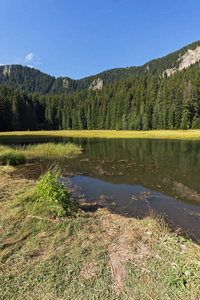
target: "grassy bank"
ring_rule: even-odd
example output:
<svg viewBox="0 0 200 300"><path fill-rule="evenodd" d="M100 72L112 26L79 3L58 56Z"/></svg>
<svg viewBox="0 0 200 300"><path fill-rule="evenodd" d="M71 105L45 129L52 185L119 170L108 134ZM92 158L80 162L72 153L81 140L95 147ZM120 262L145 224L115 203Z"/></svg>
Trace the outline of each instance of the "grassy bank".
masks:
<svg viewBox="0 0 200 300"><path fill-rule="evenodd" d="M11 137L22 137L29 136L29 138L38 136L39 137L52 137L50 136L59 137L82 137L91 138L95 137L102 138L141 138L164 139L178 139L191 140L195 139L200 140L200 130L162 130L140 131L126 131L104 130L90 130L92 131L84 130L61 130L59 131L40 131L6 132L0 132L0 138L8 139Z"/></svg>
<svg viewBox="0 0 200 300"><path fill-rule="evenodd" d="M43 143L41 144L29 145L25 147L20 147L14 148L7 146L0 145L0 165L16 165L25 163L26 159L32 157L53 156L57 157L62 156L69 156L81 153L81 146L76 145L72 143L56 143L58 144L52 143Z"/></svg>
<svg viewBox="0 0 200 300"><path fill-rule="evenodd" d="M29 154L38 156L37 155L41 156L45 155L45 156L49 155L58 156L67 156L81 153L81 146L73 144L74 143L40 143L42 144L31 145L27 146L24 151L24 152Z"/></svg>
<svg viewBox="0 0 200 300"><path fill-rule="evenodd" d="M13 149L8 146L0 146L0 165L16 165L25 163L26 158L23 152L15 149Z"/></svg>
<svg viewBox="0 0 200 300"><path fill-rule="evenodd" d="M164 223L158 220L147 218L143 220L128 218L110 213L105 207L100 209L90 206L83 206L77 211L76 216L71 215L62 217L40 209L33 210L34 201L28 201L35 193L38 187L35 181L26 180L22 177L16 177L14 167L0 167L0 299L120 299L200 299L200 247L190 241L185 240L174 233L170 233Z"/></svg>

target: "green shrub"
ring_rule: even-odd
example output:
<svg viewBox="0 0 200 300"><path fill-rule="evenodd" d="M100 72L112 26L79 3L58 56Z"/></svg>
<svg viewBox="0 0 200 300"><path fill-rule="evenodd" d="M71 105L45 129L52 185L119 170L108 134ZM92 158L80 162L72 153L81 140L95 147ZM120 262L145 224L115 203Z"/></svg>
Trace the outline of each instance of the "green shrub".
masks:
<svg viewBox="0 0 200 300"><path fill-rule="evenodd" d="M76 211L77 208L74 200L70 198L70 194L65 188L64 184L57 181L57 176L51 171L47 171L40 179L36 185L36 189L32 197L31 196L31 201L34 203L39 204L40 208L45 206L48 211L52 214L56 216L61 217L71 214L71 213Z"/></svg>

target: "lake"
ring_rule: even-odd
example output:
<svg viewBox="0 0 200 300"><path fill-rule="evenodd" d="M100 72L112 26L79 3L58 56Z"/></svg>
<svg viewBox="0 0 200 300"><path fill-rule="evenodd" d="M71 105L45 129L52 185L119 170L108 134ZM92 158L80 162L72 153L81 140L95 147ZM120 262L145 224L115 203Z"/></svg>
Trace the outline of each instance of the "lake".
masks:
<svg viewBox="0 0 200 300"><path fill-rule="evenodd" d="M71 190L72 196L78 199L84 197L89 203L96 202L102 205L107 204L114 212L141 218L149 214L158 215L163 216L174 230L181 228L183 235L195 239L200 237L200 141L165 140L137 139L68 138L61 138L47 139L50 141L56 141L71 142L82 145L83 149L83 153L71 159L65 159L57 161L71 174L70 178L63 178L59 179ZM27 138L20 143L29 142ZM48 140L43 138L40 142Z"/></svg>

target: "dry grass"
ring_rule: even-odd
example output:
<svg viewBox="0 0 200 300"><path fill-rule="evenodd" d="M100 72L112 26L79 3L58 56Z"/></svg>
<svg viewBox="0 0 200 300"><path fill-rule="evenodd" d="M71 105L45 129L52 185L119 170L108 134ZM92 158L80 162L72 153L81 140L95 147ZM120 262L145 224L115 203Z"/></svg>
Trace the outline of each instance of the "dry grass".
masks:
<svg viewBox="0 0 200 300"><path fill-rule="evenodd" d="M200 247L192 242L186 240L171 233L162 221L149 218L142 220L133 219L110 213L106 208L98 209L93 212L84 212L84 205L76 217L54 218L28 215L25 203L21 200L28 189L35 185L35 181L28 181L22 178L15 178L14 168L0 167L0 187L2 192L0 202L0 299L123 299L188 299L195 300L200 298Z"/></svg>

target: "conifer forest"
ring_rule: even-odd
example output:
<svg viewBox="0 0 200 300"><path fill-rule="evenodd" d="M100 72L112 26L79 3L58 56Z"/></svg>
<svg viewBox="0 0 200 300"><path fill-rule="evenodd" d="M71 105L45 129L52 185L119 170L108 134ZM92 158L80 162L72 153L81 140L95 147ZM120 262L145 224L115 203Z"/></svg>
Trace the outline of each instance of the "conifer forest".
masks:
<svg viewBox="0 0 200 300"><path fill-rule="evenodd" d="M90 130L94 129L117 130L139 130L162 129L179 129L200 128L200 71L199 64L197 63L188 68L172 75L170 77L158 75L135 75L116 81L104 85L102 90L83 89L83 90L66 95L64 94L58 95L34 93L32 94L5 86L0 88L0 131L33 130L60 130L71 129L76 130L85 129Z"/></svg>

